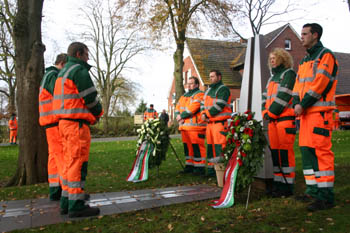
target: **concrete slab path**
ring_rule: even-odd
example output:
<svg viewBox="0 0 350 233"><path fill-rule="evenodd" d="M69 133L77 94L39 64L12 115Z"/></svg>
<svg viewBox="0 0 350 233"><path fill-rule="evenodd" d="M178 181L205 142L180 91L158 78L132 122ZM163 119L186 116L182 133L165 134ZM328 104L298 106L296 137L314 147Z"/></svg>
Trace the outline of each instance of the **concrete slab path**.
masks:
<svg viewBox="0 0 350 233"><path fill-rule="evenodd" d="M107 193L91 194L89 205L99 207L101 211L99 215L110 215L158 207L181 203L211 199L220 197L221 189L215 186L203 185L197 185L195 186L181 186L157 189L153 189L130 191ZM0 232L12 231L12 230L32 228L47 225L82 219L83 218L70 218L66 215L60 215L59 210L59 202L54 202L46 198L44 199L35 199L12 201L8 201L0 202Z"/></svg>

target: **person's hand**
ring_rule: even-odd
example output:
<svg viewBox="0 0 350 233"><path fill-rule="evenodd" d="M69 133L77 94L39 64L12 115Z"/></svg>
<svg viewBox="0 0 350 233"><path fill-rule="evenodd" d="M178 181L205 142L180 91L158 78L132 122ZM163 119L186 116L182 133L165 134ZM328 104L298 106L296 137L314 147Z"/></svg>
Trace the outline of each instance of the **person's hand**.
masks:
<svg viewBox="0 0 350 233"><path fill-rule="evenodd" d="M201 118L203 121L207 121L207 118L205 114L203 114L202 113Z"/></svg>
<svg viewBox="0 0 350 233"><path fill-rule="evenodd" d="M303 112L304 109L303 108L300 104L296 104L294 107L294 111L296 115L296 116L300 116Z"/></svg>
<svg viewBox="0 0 350 233"><path fill-rule="evenodd" d="M182 119L180 115L177 115L176 119L178 122Z"/></svg>

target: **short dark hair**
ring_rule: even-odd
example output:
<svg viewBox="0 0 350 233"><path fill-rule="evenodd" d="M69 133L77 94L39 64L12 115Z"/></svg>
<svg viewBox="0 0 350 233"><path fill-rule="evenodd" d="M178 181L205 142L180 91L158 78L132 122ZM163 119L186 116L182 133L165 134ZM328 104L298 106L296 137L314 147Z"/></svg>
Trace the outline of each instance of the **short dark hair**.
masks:
<svg viewBox="0 0 350 233"><path fill-rule="evenodd" d="M78 42L74 42L70 44L68 48L67 54L72 57L76 57L77 53L79 53L79 55L83 55L86 49L87 51L88 49L88 48L84 43Z"/></svg>
<svg viewBox="0 0 350 233"><path fill-rule="evenodd" d="M188 79L193 79L195 84L198 85L199 85L199 79L197 78L198 77L192 76Z"/></svg>
<svg viewBox="0 0 350 233"><path fill-rule="evenodd" d="M150 104L150 107L154 107L153 104Z"/></svg>
<svg viewBox="0 0 350 233"><path fill-rule="evenodd" d="M67 61L67 55L66 53L62 53L58 55L57 55L55 63L55 65L59 65L61 62L66 63Z"/></svg>
<svg viewBox="0 0 350 233"><path fill-rule="evenodd" d="M303 28L308 27L310 27L310 31L312 34L317 33L318 35L318 41L320 41L323 31L323 30L322 26L316 23L308 23L304 25L303 24Z"/></svg>
<svg viewBox="0 0 350 233"><path fill-rule="evenodd" d="M218 76L222 77L222 75L220 71L215 69L213 69L209 71L211 72L209 73L215 72L216 74L216 76Z"/></svg>

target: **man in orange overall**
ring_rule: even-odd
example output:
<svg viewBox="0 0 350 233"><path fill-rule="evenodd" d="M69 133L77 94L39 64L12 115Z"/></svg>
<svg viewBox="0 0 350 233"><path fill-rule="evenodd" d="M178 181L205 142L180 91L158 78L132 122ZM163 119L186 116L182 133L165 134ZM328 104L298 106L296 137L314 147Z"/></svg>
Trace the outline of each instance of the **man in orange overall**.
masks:
<svg viewBox="0 0 350 233"><path fill-rule="evenodd" d="M85 198L84 187L87 173L90 145L91 139L89 125L97 122L103 113L102 107L97 96L97 91L89 74L89 70L91 67L87 62L89 59L88 49L85 44L78 42L72 42L68 48L68 60L66 64L59 74L55 84L53 102L53 110L59 120L59 130L63 146L64 159L65 163L63 167L62 178L63 176L62 190L63 188L60 204L61 210L61 214L68 214L69 217L83 217L99 215L99 208L91 207L85 203Z"/></svg>
<svg viewBox="0 0 350 233"><path fill-rule="evenodd" d="M313 201L308 207L309 211L328 209L334 207L334 155L331 149L332 145L331 141L333 122L333 112L336 107L334 99L337 81L336 77L338 70L338 63L332 51L324 47L320 41L322 34L322 28L318 23L304 24L301 34L302 45L307 49L307 54L300 63L298 70L296 82L293 91L293 104L296 115L300 116L300 127L299 144L302 156L303 166L303 171L307 188L304 196L296 198L303 201Z"/></svg>
<svg viewBox="0 0 350 233"><path fill-rule="evenodd" d="M17 132L18 126L17 122L16 115L15 113L12 113L10 119L8 123L10 132L10 140L9 138L10 144L15 144L17 143L16 138L17 140Z"/></svg>
<svg viewBox="0 0 350 233"><path fill-rule="evenodd" d="M156 119L158 117L158 113L157 112L154 108L153 104L150 104L150 108L147 109L144 113L144 121L146 121L148 119Z"/></svg>
<svg viewBox="0 0 350 233"><path fill-rule="evenodd" d="M192 173L192 172L196 175L204 175L205 173L206 152L205 149L205 138L206 122L202 121L200 115L200 105L203 100L204 93L199 90L199 82L198 78L194 77L190 77L188 83L188 87L189 91L182 96L176 106L176 112L175 110L176 119L179 123L179 129L181 132L185 155L186 161L186 165L183 173Z"/></svg>
<svg viewBox="0 0 350 233"><path fill-rule="evenodd" d="M206 136L207 140L207 158L209 161L207 165L207 176L215 176L214 164L210 160L220 156L223 150L226 145L226 133L228 130L228 124L227 120L231 117L232 112L231 107L231 94L229 88L223 84L222 79L222 75L220 71L216 70L212 70L209 75L211 84L210 83L209 89L205 92L202 104L201 105L202 112L201 113L201 117L203 121L207 122Z"/></svg>
<svg viewBox="0 0 350 233"><path fill-rule="evenodd" d="M60 178L62 178L62 163L64 163L63 150L61 139L59 133L58 124L58 120L52 110L53 93L56 80L59 72L64 66L67 60L67 54L59 54L56 58L55 65L47 68L46 69L45 73L40 85L39 96L39 124L44 127L46 134L47 139L49 156L48 157L48 170L49 192L49 198L53 201L60 200L62 191L61 184L62 182Z"/></svg>

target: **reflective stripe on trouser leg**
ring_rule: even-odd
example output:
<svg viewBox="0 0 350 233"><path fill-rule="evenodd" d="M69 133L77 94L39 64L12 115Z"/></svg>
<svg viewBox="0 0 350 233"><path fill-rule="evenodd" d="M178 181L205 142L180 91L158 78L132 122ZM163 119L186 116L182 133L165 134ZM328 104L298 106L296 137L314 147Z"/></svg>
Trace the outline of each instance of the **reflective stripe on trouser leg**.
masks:
<svg viewBox="0 0 350 233"><path fill-rule="evenodd" d="M312 195L318 199L322 200L326 200L330 202L334 202L334 193L333 189L334 185L334 155L331 149L331 137L333 124L332 111L320 113L321 112L309 113L301 117L301 122L300 137L299 139L303 162L303 169L307 188L306 193Z"/></svg>
<svg viewBox="0 0 350 233"><path fill-rule="evenodd" d="M191 145L191 139L189 133L188 135L188 131L182 130L181 133L183 145L184 146L185 162L186 166L193 166L193 153Z"/></svg>
<svg viewBox="0 0 350 233"><path fill-rule="evenodd" d="M274 181L277 186L277 189L293 191L293 187L295 182L295 162L294 145L296 129L295 126L294 121L290 120L278 122L277 121L269 123L268 128L269 141L271 149L273 163Z"/></svg>
<svg viewBox="0 0 350 233"><path fill-rule="evenodd" d="M48 146L49 155L48 160L48 178L50 189L50 198L51 198L55 199L60 197L61 195L61 190L60 186L61 182L60 177L62 177L62 164L64 163L63 148L61 138L59 134L59 131L58 126L54 126L46 129L46 134Z"/></svg>
<svg viewBox="0 0 350 233"><path fill-rule="evenodd" d="M207 126L206 132L207 146L207 159L216 158L216 157L221 155L223 149L226 145L226 137L223 133L227 132L227 121L224 122L226 123L209 123ZM213 168L215 164L208 162L208 168Z"/></svg>
<svg viewBox="0 0 350 233"><path fill-rule="evenodd" d="M87 170L85 171L83 170L87 168L87 163L89 154L90 142L90 131L87 125L76 122L71 121L61 120L59 124L60 130L64 137L63 141L65 149L65 153L67 153L66 160L67 177L68 191L68 203L69 205L68 210L71 212L77 211L84 208L84 189L83 191L84 181Z"/></svg>
<svg viewBox="0 0 350 233"><path fill-rule="evenodd" d="M205 139L205 131L203 130L201 131L186 131L188 136L189 136L191 145L190 148L191 148L189 151L190 156L193 157L193 163L194 167L205 167L206 158Z"/></svg>

